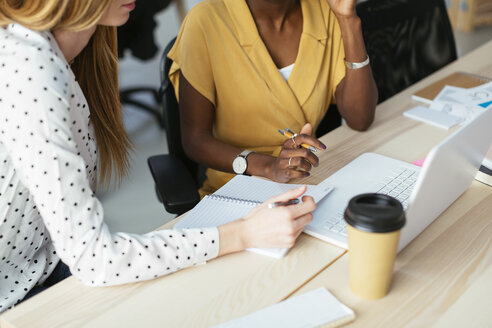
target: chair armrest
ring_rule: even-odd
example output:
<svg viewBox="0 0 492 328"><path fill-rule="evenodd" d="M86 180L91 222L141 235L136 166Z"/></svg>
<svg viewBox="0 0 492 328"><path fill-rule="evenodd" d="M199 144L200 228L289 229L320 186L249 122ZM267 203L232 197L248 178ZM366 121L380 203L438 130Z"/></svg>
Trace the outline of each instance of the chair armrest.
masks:
<svg viewBox="0 0 492 328"><path fill-rule="evenodd" d="M167 212L179 215L193 208L200 200L198 192L198 188L191 174L185 165L178 157L171 155L156 155L148 158L148 163L151 173L156 184L156 191Z"/></svg>

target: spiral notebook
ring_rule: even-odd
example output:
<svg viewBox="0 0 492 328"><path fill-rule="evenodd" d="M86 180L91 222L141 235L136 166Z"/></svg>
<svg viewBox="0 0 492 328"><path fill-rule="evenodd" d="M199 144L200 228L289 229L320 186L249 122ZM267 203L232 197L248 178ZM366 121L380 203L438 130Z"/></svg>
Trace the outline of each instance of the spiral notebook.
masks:
<svg viewBox="0 0 492 328"><path fill-rule="evenodd" d="M338 327L347 324L355 319L355 315L354 311L346 306L333 296L329 291L324 288L318 288L318 289L293 297L271 306L240 318L216 326L213 328L247 328L251 327L260 328L280 327L289 328Z"/></svg>
<svg viewBox="0 0 492 328"><path fill-rule="evenodd" d="M190 212L174 226L175 229L198 228L217 226L227 223L245 216L255 207L272 197L302 185L292 184L285 184L259 178L248 176L238 175L213 194L205 196ZM316 203L325 197L333 188L323 183L316 185L308 185L307 190L305 194L313 197ZM281 258L287 253L288 249L282 248L251 248L250 251L277 258Z"/></svg>

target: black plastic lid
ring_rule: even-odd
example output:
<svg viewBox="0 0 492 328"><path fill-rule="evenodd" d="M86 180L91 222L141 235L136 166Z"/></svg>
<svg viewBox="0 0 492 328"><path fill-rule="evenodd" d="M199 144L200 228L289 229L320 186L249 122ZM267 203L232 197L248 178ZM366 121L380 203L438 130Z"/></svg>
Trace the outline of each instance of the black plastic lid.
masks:
<svg viewBox="0 0 492 328"><path fill-rule="evenodd" d="M406 220L402 205L398 200L388 195L373 193L367 193L355 196L350 200L344 214L345 221L355 228L361 231L382 233L395 231L401 229L404 225Z"/></svg>

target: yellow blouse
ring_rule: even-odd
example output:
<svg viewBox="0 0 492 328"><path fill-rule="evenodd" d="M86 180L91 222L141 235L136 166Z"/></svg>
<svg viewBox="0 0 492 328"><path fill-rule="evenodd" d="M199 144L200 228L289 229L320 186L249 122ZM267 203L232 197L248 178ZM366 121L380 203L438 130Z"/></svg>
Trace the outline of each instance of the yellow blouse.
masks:
<svg viewBox="0 0 492 328"><path fill-rule="evenodd" d="M218 139L240 148L277 156L286 137L278 134L278 129L289 128L298 132L307 121L316 128L322 119L330 103L334 101L335 88L345 75L344 52L340 29L335 17L325 0L300 0L303 17L303 29L298 53L292 73L287 81L282 77L267 50L258 32L249 8L244 0L205 0L194 7L185 18L175 44L168 56L174 61L169 75L178 96L179 74L181 70L191 85L215 106L214 136ZM234 174L207 169L207 179L200 191L201 196L215 191L232 178Z"/></svg>

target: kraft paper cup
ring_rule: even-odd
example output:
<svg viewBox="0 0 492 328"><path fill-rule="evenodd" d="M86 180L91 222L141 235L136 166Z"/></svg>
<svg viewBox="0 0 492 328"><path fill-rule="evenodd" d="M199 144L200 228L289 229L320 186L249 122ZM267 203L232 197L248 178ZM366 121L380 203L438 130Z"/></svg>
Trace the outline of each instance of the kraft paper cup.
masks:
<svg viewBox="0 0 492 328"><path fill-rule="evenodd" d="M392 197L385 195L372 193L359 195L351 199L344 215L348 225L349 272L350 288L355 295L365 299L376 299L384 297L388 292L390 288L395 260L399 241L400 231L405 223L405 216L401 203Z"/></svg>

